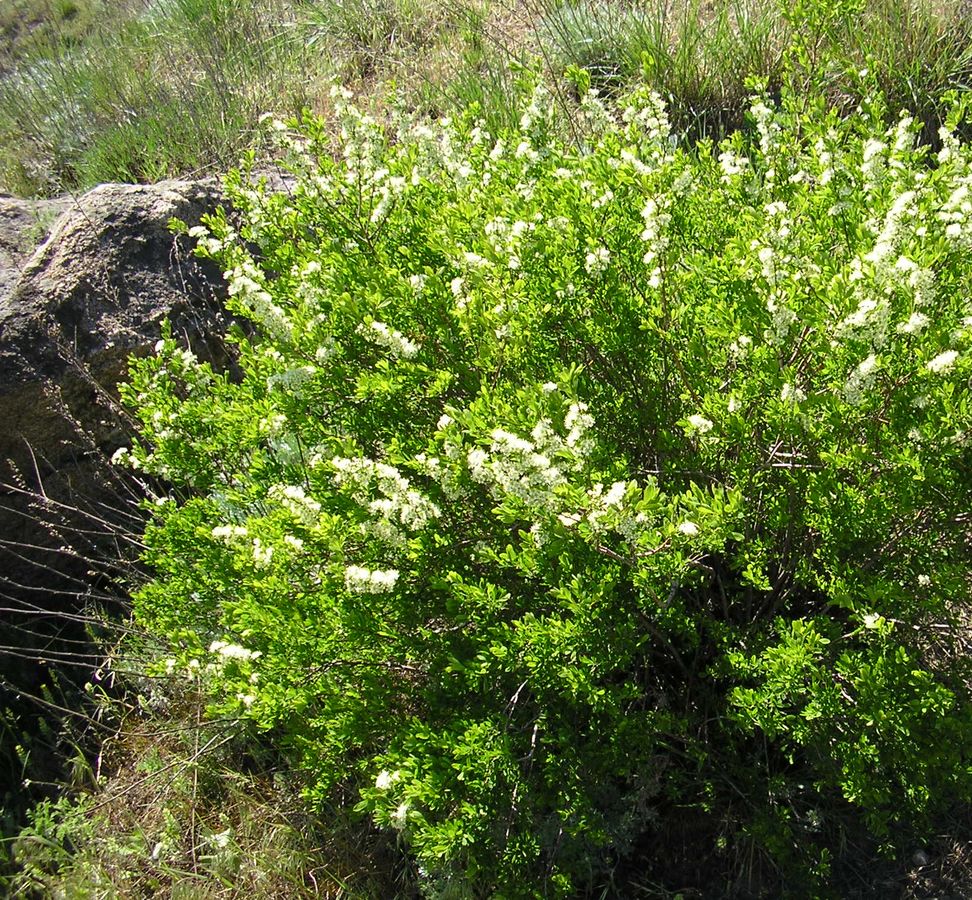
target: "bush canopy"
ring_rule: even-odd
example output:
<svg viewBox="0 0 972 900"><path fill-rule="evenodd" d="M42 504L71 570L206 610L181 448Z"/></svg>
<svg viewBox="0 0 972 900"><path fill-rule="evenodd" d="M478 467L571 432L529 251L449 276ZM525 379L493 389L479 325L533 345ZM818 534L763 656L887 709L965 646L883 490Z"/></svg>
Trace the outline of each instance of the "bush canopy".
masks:
<svg viewBox="0 0 972 900"><path fill-rule="evenodd" d="M219 261L228 281L236 371L216 371L167 334L148 358L134 359L124 397L141 422L135 444L117 456L158 484L144 541L153 579L136 593L136 617L172 646L168 667L209 686L215 710L272 741L301 768L311 803L354 803L409 848L426 896L558 896L601 886L687 806L703 811L734 841L755 841L797 885L824 877L842 835L859 826L891 843L969 792L972 719L960 641L969 592L972 150L955 136L965 108L956 102L936 154L915 141L917 126L906 114L888 130L880 98L844 119L810 95L753 96L748 129L715 146L680 147L658 96L638 87L610 108L575 69L576 108L565 118L545 86L525 73L520 128L490 135L475 110L434 124L369 118L338 90L339 136L314 118L272 125L292 179L281 192L246 167L226 178L227 210L190 229L200 255Z"/></svg>

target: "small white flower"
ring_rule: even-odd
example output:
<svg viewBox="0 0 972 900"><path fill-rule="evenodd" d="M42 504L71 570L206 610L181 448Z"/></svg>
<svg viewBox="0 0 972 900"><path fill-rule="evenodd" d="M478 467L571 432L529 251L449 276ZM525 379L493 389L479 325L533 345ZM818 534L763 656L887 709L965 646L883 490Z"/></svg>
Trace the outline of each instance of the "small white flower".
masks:
<svg viewBox="0 0 972 900"><path fill-rule="evenodd" d="M407 824L407 816L409 809L408 803L401 803L391 815L391 824L397 829L404 829Z"/></svg>
<svg viewBox="0 0 972 900"><path fill-rule="evenodd" d="M753 342L751 337L745 334L741 334L729 345L729 350L732 355L738 358L743 358L748 354Z"/></svg>
<svg viewBox="0 0 972 900"><path fill-rule="evenodd" d="M388 790L397 779L398 773L392 773L386 770L382 770L377 777L375 783L375 787L379 790Z"/></svg>
<svg viewBox="0 0 972 900"><path fill-rule="evenodd" d="M927 316L919 312L914 312L906 322L899 323L896 329L899 334L918 334L928 325L929 321Z"/></svg>
<svg viewBox="0 0 972 900"><path fill-rule="evenodd" d="M393 569L389 570L371 570L353 565L347 567L345 571L345 586L351 593L370 594L386 593L393 590L399 577L399 572Z"/></svg>
<svg viewBox="0 0 972 900"><path fill-rule="evenodd" d="M600 247L595 251L589 252L585 259L585 269L589 274L596 275L602 273L607 269L611 255L609 250L604 247Z"/></svg>
<svg viewBox="0 0 972 900"><path fill-rule="evenodd" d="M850 373L843 387L843 394L848 403L857 407L863 402L865 393L872 387L877 374L878 364L877 356L871 354Z"/></svg>
<svg viewBox="0 0 972 900"><path fill-rule="evenodd" d="M407 359L415 356L420 348L418 344L404 337L402 333L389 327L386 323L378 321L372 321L369 326L359 325L358 332L373 342L386 348L394 357Z"/></svg>
<svg viewBox="0 0 972 900"><path fill-rule="evenodd" d="M264 545L260 538L254 538L252 551L253 555L254 564L259 570L268 567L271 563L274 551L274 547Z"/></svg>
<svg viewBox="0 0 972 900"><path fill-rule="evenodd" d="M678 525L678 531L682 534L691 537L697 536L699 533L699 528L697 524L691 521L684 521Z"/></svg>
<svg viewBox="0 0 972 900"><path fill-rule="evenodd" d="M723 173L721 180L724 182L729 182L733 176L744 173L749 164L749 160L743 156L739 156L730 150L727 150L719 155L718 160Z"/></svg>
<svg viewBox="0 0 972 900"><path fill-rule="evenodd" d="M421 274L414 274L409 277L409 283L416 295L420 295L424 289L427 280L425 275Z"/></svg>
<svg viewBox="0 0 972 900"><path fill-rule="evenodd" d="M209 648L210 652L217 654L224 660L230 660L232 659L246 661L252 660L257 658L261 655L260 651L252 651L239 645L223 641L213 641Z"/></svg>
<svg viewBox="0 0 972 900"><path fill-rule="evenodd" d="M927 587L931 585L931 580L930 576L926 574L918 575L918 584L923 587Z"/></svg>
<svg viewBox="0 0 972 900"><path fill-rule="evenodd" d="M958 357L958 352L953 350L949 350L938 355L926 364L926 368L933 373L943 373L950 369L954 364Z"/></svg>
<svg viewBox="0 0 972 900"><path fill-rule="evenodd" d="M712 430L714 423L710 420L699 414L692 414L687 420L692 430L702 433L706 433Z"/></svg>
<svg viewBox="0 0 972 900"><path fill-rule="evenodd" d="M247 530L244 526L228 525L221 525L213 528L211 532L212 537L229 543L232 539L246 537L247 535Z"/></svg>

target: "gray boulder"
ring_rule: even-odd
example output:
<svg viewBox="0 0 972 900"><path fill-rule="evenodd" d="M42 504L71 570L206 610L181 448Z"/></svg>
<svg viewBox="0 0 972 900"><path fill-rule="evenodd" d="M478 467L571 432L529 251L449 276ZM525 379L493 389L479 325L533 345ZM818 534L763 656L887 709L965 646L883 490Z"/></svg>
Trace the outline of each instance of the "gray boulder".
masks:
<svg viewBox="0 0 972 900"><path fill-rule="evenodd" d="M60 198L49 200L27 200L0 194L0 297L5 297L10 291L18 278L24 262L46 235L54 221L70 204L70 198Z"/></svg>
<svg viewBox="0 0 972 900"><path fill-rule="evenodd" d="M118 407L116 385L125 374L129 354L147 351L158 338L162 321L168 319L201 356L220 359L221 342L210 338L225 331L221 275L215 267L192 256L190 239L173 236L167 224L176 217L192 225L219 204L221 193L216 180L163 182L145 186L111 184L99 186L77 199L33 206L9 200L0 204L0 485L0 545L14 551L1 571L12 591L28 585L49 585L56 563L44 557L44 549L60 553L71 540L51 524L66 510L105 500L112 475L103 462L113 449L127 441L124 414ZM27 255L24 249L35 223L57 213L46 240Z"/></svg>
<svg viewBox="0 0 972 900"><path fill-rule="evenodd" d="M63 433L62 407L41 397L58 392L73 416L94 434L102 436L99 389L111 389L124 373L127 355L156 341L162 320L168 318L196 344L218 327L220 274L193 258L188 240L175 238L167 226L173 216L193 224L219 203L220 191L215 180L198 182L170 181L146 186L108 184L97 187L70 204L55 221L47 239L26 260L5 295L0 288L0 423L0 459L23 460L26 443L54 462L73 448L58 445L57 436Z"/></svg>
<svg viewBox="0 0 972 900"><path fill-rule="evenodd" d="M171 181L149 186L103 185L76 199L32 202L0 197L0 714L5 722L17 721L20 735L57 735L64 724L46 699L36 706L30 698L55 698L62 709L81 709L85 703L82 687L101 664L103 649L89 641L91 626L105 636L104 619L87 617L90 603L108 609L119 602L124 614L127 590L137 580L135 547L141 524L141 485L107 463L113 449L130 441L124 411L118 408L116 388L131 353L146 352L159 337L161 322L167 318L200 355L222 362L220 335L225 331L220 271L193 258L189 239L172 235L167 224L173 216L194 225L221 200L218 183ZM12 746L0 750L0 806L12 810L25 802L24 787L16 776L21 770ZM30 778L46 782L63 779L54 742L46 738L30 745ZM49 227L46 241L33 246Z"/></svg>

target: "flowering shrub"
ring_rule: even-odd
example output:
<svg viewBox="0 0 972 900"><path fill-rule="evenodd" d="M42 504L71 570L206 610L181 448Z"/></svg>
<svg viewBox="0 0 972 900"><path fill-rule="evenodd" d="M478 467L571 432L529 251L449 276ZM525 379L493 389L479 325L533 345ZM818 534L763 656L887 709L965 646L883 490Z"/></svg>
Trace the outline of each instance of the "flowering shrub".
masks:
<svg viewBox="0 0 972 900"><path fill-rule="evenodd" d="M969 795L970 705L952 645L968 594L972 340L972 152L953 135L963 111L957 106L936 157L917 145L907 116L887 132L877 100L853 119L757 96L752 107L753 140L740 133L718 148L678 149L658 96L636 89L613 114L574 72L583 99L567 133L542 85L528 95L519 131L491 136L472 113L436 124L379 125L338 92L341 134L333 144L321 121L275 126L295 179L284 194L244 171L226 180L235 216L219 213L189 232L226 271L232 311L257 332L234 331L239 377L213 371L167 335L150 358L133 360L125 397L142 422L129 464L173 486L153 504L145 555L156 577L136 594L137 617L170 640L178 664L206 674L217 707L272 735L305 769L312 802L351 794L376 823L401 833L429 894L539 896L588 888L662 825L674 805L696 804L760 841L779 861L819 870L840 828L859 817L879 837L913 826L944 801Z"/></svg>

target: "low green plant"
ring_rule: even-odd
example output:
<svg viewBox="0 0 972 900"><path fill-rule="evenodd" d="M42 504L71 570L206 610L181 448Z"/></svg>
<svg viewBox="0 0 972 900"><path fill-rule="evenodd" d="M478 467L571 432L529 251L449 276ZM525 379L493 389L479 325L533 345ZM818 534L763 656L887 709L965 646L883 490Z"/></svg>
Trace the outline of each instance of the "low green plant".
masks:
<svg viewBox="0 0 972 900"><path fill-rule="evenodd" d="M340 137L314 118L275 126L295 181L281 194L245 168L225 181L231 208L189 231L226 272L232 312L251 327L232 329L239 377L212 370L167 334L150 357L133 360L124 398L141 423L138 440L117 458L170 485L152 500L144 560L156 575L134 596L138 620L171 642L171 666L201 672L217 714L240 716L283 748L303 771L311 804L349 803L398 836L417 861L419 886L429 896L562 896L605 887L687 806L709 821L726 846L758 847L779 868L785 893L820 892L850 833L893 846L920 833L945 804L970 797L971 706L958 644L968 600L968 505L970 497L972 149L954 136L967 107L954 103L936 156L918 143L910 116L890 126L876 90L857 117L841 119L819 93L752 97L749 141L739 132L716 147L678 148L661 98L643 86L623 96L616 117L574 69L579 109L568 130L543 83L534 82L516 128L491 135L473 112L434 124L379 125L338 92Z"/></svg>
<svg viewBox="0 0 972 900"><path fill-rule="evenodd" d="M3 842L14 864L0 872L0 889L12 896L63 897L305 897L388 896L397 856L383 837L332 813L325 821L308 816L291 784L274 775L272 757L255 742L241 740L246 731L233 719L216 723L200 721L199 672L192 670L144 684L140 710L126 704L134 697L99 698L103 713L123 718L98 755L98 779L34 804L22 826ZM366 853L367 869L360 861Z"/></svg>

